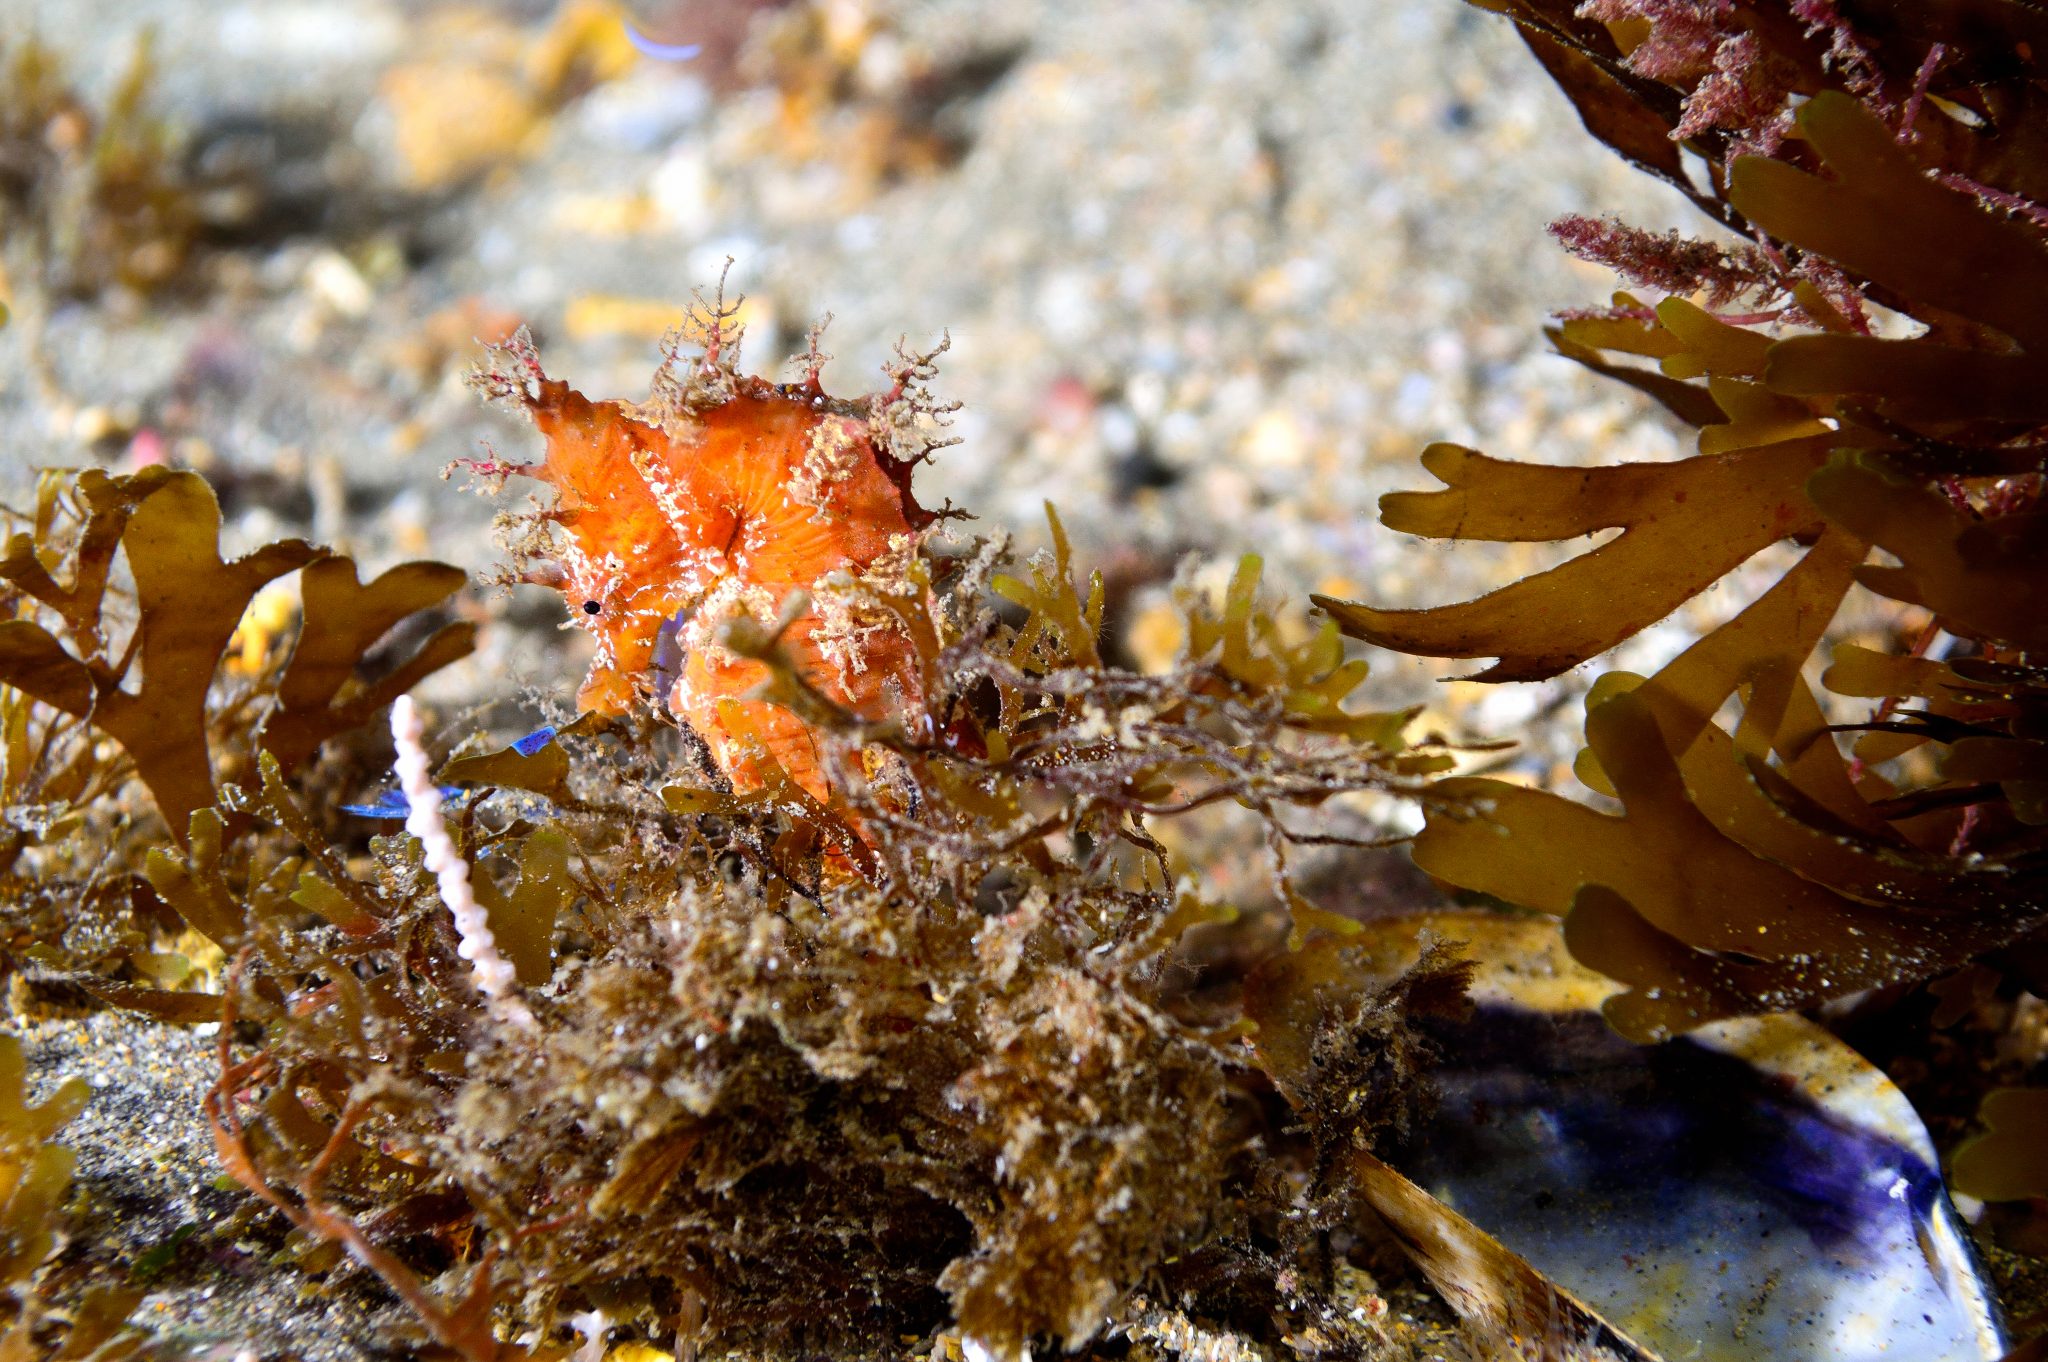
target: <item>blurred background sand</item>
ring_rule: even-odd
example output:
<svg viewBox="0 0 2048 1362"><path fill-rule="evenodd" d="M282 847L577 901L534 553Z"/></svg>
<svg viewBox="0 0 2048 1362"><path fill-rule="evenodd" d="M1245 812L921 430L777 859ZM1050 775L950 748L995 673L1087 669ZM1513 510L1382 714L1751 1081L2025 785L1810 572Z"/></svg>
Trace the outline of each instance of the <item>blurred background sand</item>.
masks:
<svg viewBox="0 0 2048 1362"><path fill-rule="evenodd" d="M166 121L202 218L201 247L167 287L39 304L30 270L9 259L18 323L0 335L0 482L16 495L33 466L169 458L203 468L222 490L238 546L295 533L346 546L375 566L422 553L487 569L496 504L440 477L443 466L488 441L513 458L532 456L533 434L481 407L459 382L481 338L529 323L550 369L593 396L642 396L663 331L732 258L730 287L747 295L749 365L777 377L813 322L830 313L828 387L863 392L900 337L921 348L949 334L938 390L961 404L952 448L920 483L927 503L949 499L1029 547L1045 540L1042 501L1055 500L1086 561L1111 574L1115 629L1139 662L1167 655L1156 604L1177 559L1195 553L1219 578L1242 551L1265 554L1270 585L1296 599L1315 588L1405 606L1469 596L1547 561L1548 550L1435 546L1387 534L1373 513L1382 492L1431 484L1414 460L1430 439L1467 441L1507 458L1670 457L1679 441L1647 404L1551 355L1539 331L1549 310L1604 301L1612 281L1563 255L1542 230L1558 213L1614 211L1646 226L1691 225L1689 209L1593 143L1504 22L1450 0L1026 5L995 0L638 3L631 17L649 36L704 42L695 62L649 61L624 44L619 9L599 4L3 0L9 42L34 34L57 51L88 102L106 98L146 32L155 46L147 104ZM443 682L449 694L501 689L507 676L558 689L582 667L552 630L554 601L534 591L478 606L520 626L488 632L478 658ZM1375 684L1384 699L1465 702L1425 683L1458 668L1383 658ZM1562 703L1571 683L1493 693L1476 726L1500 728Z"/></svg>

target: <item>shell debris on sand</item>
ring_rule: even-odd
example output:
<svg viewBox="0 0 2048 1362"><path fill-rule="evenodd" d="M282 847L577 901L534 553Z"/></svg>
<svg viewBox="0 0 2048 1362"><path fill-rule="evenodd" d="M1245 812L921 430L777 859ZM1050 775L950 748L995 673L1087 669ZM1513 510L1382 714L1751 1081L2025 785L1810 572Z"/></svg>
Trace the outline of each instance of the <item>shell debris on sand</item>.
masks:
<svg viewBox="0 0 2048 1362"><path fill-rule="evenodd" d="M346 1269L317 1282L296 1270L274 1270L287 1245L272 1217L248 1217L243 1193L220 1186L221 1172L197 1099L218 1077L215 1026L181 1029L109 1010L82 1017L52 1017L18 1023L27 1052L30 1088L39 1094L65 1077L83 1077L93 1090L88 1104L58 1137L79 1156L74 1186L79 1224L91 1231L87 1252L131 1261L185 1234L130 1319L161 1337L231 1350L248 1345L264 1358L284 1352L305 1362L358 1362L389 1327L406 1325L409 1317L364 1274Z"/></svg>

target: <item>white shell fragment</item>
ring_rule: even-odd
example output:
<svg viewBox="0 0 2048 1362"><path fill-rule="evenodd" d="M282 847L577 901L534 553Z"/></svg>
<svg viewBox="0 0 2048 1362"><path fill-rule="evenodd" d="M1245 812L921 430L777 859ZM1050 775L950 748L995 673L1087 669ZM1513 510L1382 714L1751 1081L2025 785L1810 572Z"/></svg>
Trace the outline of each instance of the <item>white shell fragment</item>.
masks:
<svg viewBox="0 0 2048 1362"><path fill-rule="evenodd" d="M1825 1030L1793 1015L1726 1021L1659 1045L1637 1045L1609 1030L1596 1008L1617 986L1579 967L1566 956L1553 922L1472 914L1439 914L1373 925L1389 967L1422 927L1466 945L1479 967L1471 1021L1440 1027L1442 1105L1388 1161L1643 1345L1672 1360L1801 1362L1990 1362L2006 1353L1994 1305L1941 1183L1934 1147L1903 1093L1877 1069Z"/></svg>

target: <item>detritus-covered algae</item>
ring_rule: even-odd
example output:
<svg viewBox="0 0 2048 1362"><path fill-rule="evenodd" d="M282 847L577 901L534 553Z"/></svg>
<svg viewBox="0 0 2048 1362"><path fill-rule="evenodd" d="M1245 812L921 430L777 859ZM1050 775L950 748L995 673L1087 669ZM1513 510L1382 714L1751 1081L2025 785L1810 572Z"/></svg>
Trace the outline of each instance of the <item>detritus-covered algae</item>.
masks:
<svg viewBox="0 0 2048 1362"><path fill-rule="evenodd" d="M1455 1007L1463 974L1445 952L1386 990L1344 969L1268 1009L1250 997L1235 1024L1185 1018L1172 1005L1176 949L1188 930L1234 918L1151 832L1163 818L1231 806L1260 823L1296 942L1337 963L1350 925L1293 888L1288 855L1332 799L1418 797L1447 754L1404 739L1406 717L1346 705L1364 674L1334 632L1277 616L1247 559L1221 598L1181 591L1187 648L1163 675L1118 670L1101 657L1102 584L1079 582L1055 517L1052 549L1018 565L1000 539L947 539L910 496L909 472L938 442L930 356L907 355L875 399L832 400L816 381L781 386L742 376L728 308L709 306L644 405L587 402L545 376L523 341L490 361L482 385L541 417L556 499L508 525L517 575L565 590L572 618L604 633L583 714L506 748L467 739L437 763L456 843L521 998L517 1016L478 997L438 883L377 800L375 721L394 696L467 651L470 626L432 622L460 578L439 565L410 564L362 584L350 562L296 541L224 561L211 496L191 473L51 474L2 563L15 617L4 625L11 965L28 981L179 1023L219 1021L220 1081L203 1101L226 1172L288 1222L302 1268L366 1267L412 1308L423 1340L470 1359L565 1355L583 1332L766 1355L892 1356L962 1338L999 1356L1212 1322L1255 1341L1304 1330L1368 1356L1405 1357L1415 1329L1365 1309L1340 1244L1371 1235L1327 1157L1423 1101L1426 1047L1403 1023L1413 998ZM1274 1046L1296 1032L1332 1077L1278 1092L1249 1022ZM36 905L89 881L102 904L91 939ZM631 515L638 542L672 534L673 550L606 562L607 516ZM283 611L251 606L295 572ZM601 479L576 460L617 455Z"/></svg>

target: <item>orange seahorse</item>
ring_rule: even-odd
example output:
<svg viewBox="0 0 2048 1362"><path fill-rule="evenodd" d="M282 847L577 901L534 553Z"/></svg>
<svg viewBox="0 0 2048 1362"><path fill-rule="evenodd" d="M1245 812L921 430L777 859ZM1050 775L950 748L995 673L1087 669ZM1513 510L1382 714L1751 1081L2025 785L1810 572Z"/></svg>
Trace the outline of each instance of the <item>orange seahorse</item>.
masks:
<svg viewBox="0 0 2048 1362"><path fill-rule="evenodd" d="M901 572L917 549L919 532L947 513L924 510L911 495L911 473L938 445L903 435L902 402L918 405L931 356L906 358L892 391L855 402L830 398L821 388L815 333L804 380L788 386L738 374L722 305L702 327L704 355L685 359L672 344L645 404L590 400L545 372L524 329L476 373L477 387L524 408L547 441L545 461L531 465L473 461L478 472L528 474L552 485L557 499L541 516L561 529L548 559L526 575L562 590L575 624L594 636L595 655L578 699L586 709L615 714L646 698L666 705L702 738L737 792L764 788L763 752L817 799L831 801L830 779L816 734L789 709L745 697L769 678L764 663L735 654L720 641L721 627L743 615L769 626L795 592L809 593L809 605L786 626L780 642L807 683L852 713L872 721L900 714L919 698L919 674L910 642L894 619L864 605L855 585L864 575Z"/></svg>

